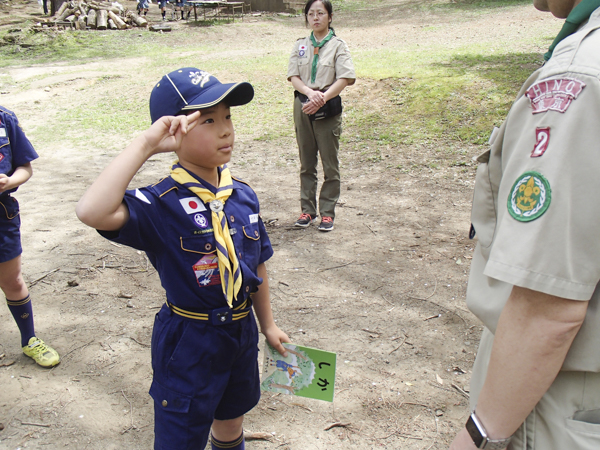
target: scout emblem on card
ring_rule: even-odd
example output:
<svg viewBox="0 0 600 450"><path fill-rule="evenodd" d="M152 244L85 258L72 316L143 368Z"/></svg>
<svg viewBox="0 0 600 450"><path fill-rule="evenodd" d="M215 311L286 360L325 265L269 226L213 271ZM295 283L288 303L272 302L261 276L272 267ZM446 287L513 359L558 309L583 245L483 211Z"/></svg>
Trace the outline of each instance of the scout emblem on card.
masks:
<svg viewBox="0 0 600 450"><path fill-rule="evenodd" d="M266 342L261 385L261 390L312 398L332 402L334 393L336 362L336 353L285 343L283 345L289 354L285 358Z"/></svg>
<svg viewBox="0 0 600 450"><path fill-rule="evenodd" d="M549 206L551 201L551 189L549 183L544 176L537 172L527 172L520 176L514 184L510 192L508 199L508 210L511 216L519 221L526 222L531 221L536 219L545 213Z"/></svg>
<svg viewBox="0 0 600 450"><path fill-rule="evenodd" d="M551 110L563 113L568 109L572 101L576 99L586 85L582 82L573 78L565 78L563 79L554 79L542 81L535 84L527 90L526 95L530 100L533 109L532 113L535 114L544 112Z"/></svg>

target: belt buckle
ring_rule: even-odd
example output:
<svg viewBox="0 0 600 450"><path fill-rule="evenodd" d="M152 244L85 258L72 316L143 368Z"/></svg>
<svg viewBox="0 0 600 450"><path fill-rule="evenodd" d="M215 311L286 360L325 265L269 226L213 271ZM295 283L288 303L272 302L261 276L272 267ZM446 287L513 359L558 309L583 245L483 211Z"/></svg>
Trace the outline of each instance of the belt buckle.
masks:
<svg viewBox="0 0 600 450"><path fill-rule="evenodd" d="M228 307L225 307L217 309L211 311L211 321L213 325L217 326L232 323L233 319L233 310Z"/></svg>

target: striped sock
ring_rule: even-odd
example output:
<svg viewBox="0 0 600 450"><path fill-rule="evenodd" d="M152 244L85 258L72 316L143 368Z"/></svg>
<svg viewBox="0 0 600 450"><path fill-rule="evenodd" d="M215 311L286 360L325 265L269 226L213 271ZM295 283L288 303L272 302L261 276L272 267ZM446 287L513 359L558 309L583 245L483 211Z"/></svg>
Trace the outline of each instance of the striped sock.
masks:
<svg viewBox="0 0 600 450"><path fill-rule="evenodd" d="M25 299L15 301L7 299L6 300L8 307L20 331L21 337L21 347L28 345L29 339L35 335L34 326L34 322L30 294Z"/></svg>
<svg viewBox="0 0 600 450"><path fill-rule="evenodd" d="M233 441L226 442L217 440L211 433L211 450L219 450L223 449L232 450L245 450L245 443L243 431L239 438Z"/></svg>

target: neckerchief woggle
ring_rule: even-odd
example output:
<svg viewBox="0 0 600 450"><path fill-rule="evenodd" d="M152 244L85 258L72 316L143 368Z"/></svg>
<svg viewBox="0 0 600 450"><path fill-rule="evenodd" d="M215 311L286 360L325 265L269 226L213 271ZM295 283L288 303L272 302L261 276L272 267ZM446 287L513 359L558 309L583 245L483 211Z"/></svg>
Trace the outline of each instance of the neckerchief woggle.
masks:
<svg viewBox="0 0 600 450"><path fill-rule="evenodd" d="M231 307L240 290L242 282L241 272L234 245L228 226L224 210L225 203L233 191L233 184L230 172L226 165L221 166L219 185L216 194L207 189L177 162L172 166L170 175L172 179L189 190L201 199L204 203L208 203L211 210L212 223L216 244L219 271L221 275L221 284L228 306Z"/></svg>
<svg viewBox="0 0 600 450"><path fill-rule="evenodd" d="M310 39L313 45L314 49L314 56L312 64L311 75L311 83L315 83L316 76L317 70L317 66L319 59L319 49L325 45L335 34L334 29L330 27L329 32L325 38L321 42L317 43L314 34L314 30L310 35Z"/></svg>
<svg viewBox="0 0 600 450"><path fill-rule="evenodd" d="M588 20L593 11L600 7L600 0L582 0L582 2L575 6L568 16L563 26L549 48L548 52L544 54L544 58L546 61L550 59L555 48L562 40L575 32L584 21Z"/></svg>

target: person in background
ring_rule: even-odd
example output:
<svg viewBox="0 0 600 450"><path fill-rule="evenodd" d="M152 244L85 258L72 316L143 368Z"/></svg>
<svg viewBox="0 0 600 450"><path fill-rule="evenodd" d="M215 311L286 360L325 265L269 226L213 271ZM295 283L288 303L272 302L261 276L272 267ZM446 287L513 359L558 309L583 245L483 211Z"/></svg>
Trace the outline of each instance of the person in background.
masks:
<svg viewBox="0 0 600 450"><path fill-rule="evenodd" d="M31 143L24 133L14 113L0 106L0 289L4 292L8 307L20 331L22 351L39 365L46 368L55 367L60 361L59 354L35 335L33 311L30 294L22 276L21 265L22 248L21 244L19 203L12 195L20 186L29 180L33 172L31 164L38 156Z"/></svg>
<svg viewBox="0 0 600 450"><path fill-rule="evenodd" d="M345 87L355 83L356 75L348 47L345 42L337 37L331 25L333 13L332 3L328 0L308 0L304 9L305 22L313 30L309 36L296 41L289 60L287 76L295 90L295 96L293 114L300 159L300 180L301 214L294 226L305 228L317 220L317 167L319 154L322 162L324 180L319 194L318 209L321 219L318 230L327 232L334 229L335 207L340 196L339 141L342 130L342 104L340 94Z"/></svg>

